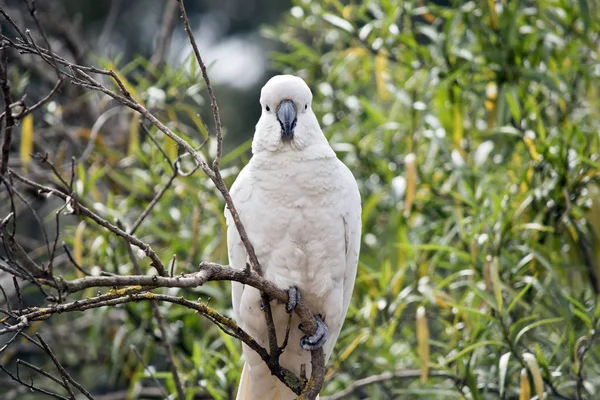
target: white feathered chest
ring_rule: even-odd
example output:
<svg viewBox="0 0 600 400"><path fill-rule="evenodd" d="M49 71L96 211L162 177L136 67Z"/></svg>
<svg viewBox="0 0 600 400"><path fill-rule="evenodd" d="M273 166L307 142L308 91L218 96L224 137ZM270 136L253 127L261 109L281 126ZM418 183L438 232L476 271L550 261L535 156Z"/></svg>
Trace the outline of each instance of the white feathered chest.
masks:
<svg viewBox="0 0 600 400"><path fill-rule="evenodd" d="M265 273L265 277L281 287L296 285L317 297L322 296L336 284L342 282L345 268L346 242L343 215L348 212L348 183L341 179L343 166L330 149L317 154L269 154L262 157L253 157L247 168L245 179L251 182L250 189L236 193L234 200L240 209L240 215Z"/></svg>

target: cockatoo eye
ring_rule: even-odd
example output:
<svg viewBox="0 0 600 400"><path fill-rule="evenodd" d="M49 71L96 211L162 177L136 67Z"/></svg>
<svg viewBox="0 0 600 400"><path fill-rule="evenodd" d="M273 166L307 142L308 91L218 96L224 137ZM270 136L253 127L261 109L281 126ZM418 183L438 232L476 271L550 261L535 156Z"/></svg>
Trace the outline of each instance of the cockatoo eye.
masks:
<svg viewBox="0 0 600 400"><path fill-rule="evenodd" d="M305 110L307 110L308 105L306 103L305 106Z"/></svg>
<svg viewBox="0 0 600 400"><path fill-rule="evenodd" d="M270 112L270 107L267 105L265 109L266 109L267 112Z"/></svg>

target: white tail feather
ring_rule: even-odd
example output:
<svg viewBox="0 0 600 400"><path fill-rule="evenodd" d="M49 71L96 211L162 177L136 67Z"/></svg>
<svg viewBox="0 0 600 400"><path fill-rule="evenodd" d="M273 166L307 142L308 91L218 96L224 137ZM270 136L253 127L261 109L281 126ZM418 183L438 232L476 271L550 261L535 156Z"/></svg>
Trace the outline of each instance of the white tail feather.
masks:
<svg viewBox="0 0 600 400"><path fill-rule="evenodd" d="M250 379L249 368L245 362L244 364L236 398L236 400L251 400L251 384Z"/></svg>
<svg viewBox="0 0 600 400"><path fill-rule="evenodd" d="M244 363L239 386L236 398L236 400L256 400L252 398L251 388L251 379L249 370L250 368L247 363ZM269 395L272 398L267 400L280 400L288 397L281 397L280 390L283 384L278 381L276 377L270 376L267 378L276 380L276 385L280 387L271 391ZM315 400L319 400L319 396L317 396ZM286 389L285 391L289 393Z"/></svg>

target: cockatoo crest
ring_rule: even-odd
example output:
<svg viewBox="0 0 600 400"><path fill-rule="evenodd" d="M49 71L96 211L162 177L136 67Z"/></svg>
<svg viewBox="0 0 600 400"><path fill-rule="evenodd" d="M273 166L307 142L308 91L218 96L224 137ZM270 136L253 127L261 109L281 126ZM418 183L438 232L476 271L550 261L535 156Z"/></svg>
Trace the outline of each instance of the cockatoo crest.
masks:
<svg viewBox="0 0 600 400"><path fill-rule="evenodd" d="M290 75L279 75L270 79L261 90L260 102L262 110L261 116L256 126L256 133L254 137L252 149L254 154L263 151L277 151L302 150L311 145L327 142L319 127L318 121L312 109L312 94L308 86L301 78Z"/></svg>

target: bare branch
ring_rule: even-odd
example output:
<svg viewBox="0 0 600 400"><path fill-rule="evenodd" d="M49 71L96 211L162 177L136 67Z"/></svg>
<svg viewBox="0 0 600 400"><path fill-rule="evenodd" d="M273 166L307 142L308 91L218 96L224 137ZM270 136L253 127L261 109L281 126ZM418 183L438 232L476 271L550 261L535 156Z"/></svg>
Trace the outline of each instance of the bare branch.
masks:
<svg viewBox="0 0 600 400"><path fill-rule="evenodd" d="M38 28L39 32L43 39L52 57L52 63L57 75L59 81L62 79L61 72L55 59L51 47L50 43L44 30L37 16L37 11L35 7L35 0L24 0L27 7L31 16ZM31 43L35 45L33 39L31 39Z"/></svg>
<svg viewBox="0 0 600 400"><path fill-rule="evenodd" d="M62 85L64 81L64 77L60 77L50 92L36 103L30 107L26 107L20 112L12 116L16 119L21 119L41 107L48 102L51 98L55 96ZM3 119L6 114L6 110L0 114L0 119Z"/></svg>
<svg viewBox="0 0 600 400"><path fill-rule="evenodd" d="M76 211L84 215L103 227L115 234L123 238L127 242L141 249L152 261L153 265L161 276L166 276L166 271L162 262L158 256L150 246L133 236L113 225L103 218L99 216L81 204L75 199L59 191L39 184L19 175L10 169L9 174L28 186L36 189L42 193L50 193L66 201L72 200L77 203Z"/></svg>
<svg viewBox="0 0 600 400"><path fill-rule="evenodd" d="M0 348L0 354L6 350L16 339L20 334L24 328L21 328L1 347Z"/></svg>
<svg viewBox="0 0 600 400"><path fill-rule="evenodd" d="M12 255L16 260L19 267L35 278L45 278L47 275L44 270L37 265L29 256L23 248L8 231L4 226L0 226L0 238L2 238L5 244L12 254Z"/></svg>
<svg viewBox="0 0 600 400"><path fill-rule="evenodd" d="M17 365L22 365L36 372L44 376L60 385L60 386L65 387L65 383L60 379L49 373L38 367L23 360L19 359L17 361ZM19 334L18 332L17 335Z"/></svg>
<svg viewBox="0 0 600 400"><path fill-rule="evenodd" d="M181 15L183 19L186 31L196 59L201 69L202 75L206 85L210 100L215 125L215 129L217 140L217 154L213 162L213 170L218 170L219 165L222 154L222 127L219 110L216 98L208 75L206 66L200 54L197 44L193 35L188 17L185 8L183 0L177 0L179 4Z"/></svg>
<svg viewBox="0 0 600 400"><path fill-rule="evenodd" d="M133 286L122 289L109 291L107 294L63 304L59 304L43 308L34 308L30 310L24 310L20 315L18 323L0 330L0 335L19 330L28 325L31 321L49 318L53 314L78 311L84 311L90 309L108 306L114 306L131 302L154 300L167 302L181 305L197 312L215 324L227 334L242 341L252 349L269 365L269 354L260 344L231 319L223 316L203 302L193 302L182 297L176 297L168 295L151 293L141 286ZM294 392L300 394L303 386L301 381L290 371L280 366L276 368L271 368L271 372L281 380L289 385Z"/></svg>
<svg viewBox="0 0 600 400"><path fill-rule="evenodd" d="M31 205L25 198L5 177L0 175L0 180L2 180L8 190L15 194L21 201L31 212L31 214L34 218L38 224L44 238L45 243L47 250L48 256L51 252L47 233L44 225L38 214Z"/></svg>

